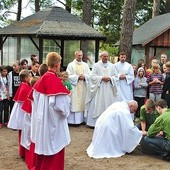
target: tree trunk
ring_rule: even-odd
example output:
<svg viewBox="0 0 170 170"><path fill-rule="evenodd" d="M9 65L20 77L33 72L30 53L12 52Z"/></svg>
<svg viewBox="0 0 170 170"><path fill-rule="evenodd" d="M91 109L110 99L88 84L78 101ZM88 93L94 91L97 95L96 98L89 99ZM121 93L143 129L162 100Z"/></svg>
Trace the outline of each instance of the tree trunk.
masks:
<svg viewBox="0 0 170 170"><path fill-rule="evenodd" d="M40 0L35 0L35 12L41 11L40 10Z"/></svg>
<svg viewBox="0 0 170 170"><path fill-rule="evenodd" d="M66 0L66 2L65 7L68 12L71 13L71 8L72 0Z"/></svg>
<svg viewBox="0 0 170 170"><path fill-rule="evenodd" d="M119 52L125 52L127 56L127 61L130 62L131 62L132 43L133 39L134 23L134 18L135 10L136 0L126 0L124 6L123 12L122 25L120 37L120 41Z"/></svg>
<svg viewBox="0 0 170 170"><path fill-rule="evenodd" d="M17 60L20 60L21 58L21 38L19 37L17 37ZM22 0L19 0L18 3L17 17L16 19L18 20L16 21L20 21L21 19L22 5Z"/></svg>
<svg viewBox="0 0 170 170"><path fill-rule="evenodd" d="M165 13L170 13L170 0L166 0L165 11Z"/></svg>
<svg viewBox="0 0 170 170"><path fill-rule="evenodd" d="M160 4L160 0L153 0L153 5L152 18L159 15Z"/></svg>
<svg viewBox="0 0 170 170"><path fill-rule="evenodd" d="M16 20L19 21L21 20L21 16L22 8L22 0L18 0L18 5L17 16Z"/></svg>
<svg viewBox="0 0 170 170"><path fill-rule="evenodd" d="M83 0L83 20L87 25L91 25L91 21L92 15L91 10L92 4L92 0ZM88 41L81 41L81 45L80 45L81 47L82 52L83 50L83 61L87 61L88 46Z"/></svg>
<svg viewBox="0 0 170 170"><path fill-rule="evenodd" d="M87 25L91 25L91 21L92 15L91 11L92 5L92 0L83 0L83 20Z"/></svg>

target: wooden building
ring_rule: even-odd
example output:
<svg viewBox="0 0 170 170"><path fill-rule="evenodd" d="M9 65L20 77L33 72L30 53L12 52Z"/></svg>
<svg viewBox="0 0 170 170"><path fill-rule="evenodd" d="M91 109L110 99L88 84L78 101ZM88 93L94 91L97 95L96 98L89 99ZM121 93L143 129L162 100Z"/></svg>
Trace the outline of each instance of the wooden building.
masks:
<svg viewBox="0 0 170 170"><path fill-rule="evenodd" d="M166 14L160 15L151 19L145 23L140 27L134 31L133 36L133 40L132 59L132 63L137 63L138 59L142 58L143 59L146 61L146 66L149 67L149 65L150 61L154 58L158 58L159 59L161 54L164 53L166 53L169 57L170 60L170 13L168 13Z"/></svg>

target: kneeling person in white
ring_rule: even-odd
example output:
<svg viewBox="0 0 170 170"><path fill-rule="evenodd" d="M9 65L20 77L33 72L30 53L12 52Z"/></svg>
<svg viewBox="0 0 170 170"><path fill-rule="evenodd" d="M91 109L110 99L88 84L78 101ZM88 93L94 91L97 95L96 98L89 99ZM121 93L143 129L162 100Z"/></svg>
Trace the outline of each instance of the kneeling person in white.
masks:
<svg viewBox="0 0 170 170"><path fill-rule="evenodd" d="M139 143L142 137L142 132L135 126L130 113L134 113L137 109L138 105L136 101L132 100L128 102L116 102L109 106L101 115L98 119L96 123L92 140L92 142L90 145L86 150L89 157L98 158L104 158L119 157L125 154L125 153L129 153L132 152Z"/></svg>

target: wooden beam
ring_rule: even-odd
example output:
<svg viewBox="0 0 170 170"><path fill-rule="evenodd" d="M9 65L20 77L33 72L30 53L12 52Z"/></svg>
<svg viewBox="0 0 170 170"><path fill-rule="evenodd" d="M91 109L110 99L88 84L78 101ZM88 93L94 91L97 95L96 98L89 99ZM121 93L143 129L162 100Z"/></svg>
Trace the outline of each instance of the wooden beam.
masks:
<svg viewBox="0 0 170 170"><path fill-rule="evenodd" d="M1 50L3 46L3 45L8 37L7 35L4 39L4 41L2 36L0 47Z"/></svg>
<svg viewBox="0 0 170 170"><path fill-rule="evenodd" d="M98 57L99 51L99 40L96 40L95 43L95 64L98 60L98 59L99 55Z"/></svg>
<svg viewBox="0 0 170 170"><path fill-rule="evenodd" d="M39 51L39 62L42 63L43 63L43 38L41 37L39 37L39 49L38 47Z"/></svg>
<svg viewBox="0 0 170 170"><path fill-rule="evenodd" d="M67 68L64 68L64 40L61 40L60 54L62 58L61 63L62 68L65 70Z"/></svg>
<svg viewBox="0 0 170 170"><path fill-rule="evenodd" d="M53 39L53 40L57 45L60 49L61 47L61 46L57 41Z"/></svg>
<svg viewBox="0 0 170 170"><path fill-rule="evenodd" d="M40 52L39 46L38 46L31 36L28 36L32 42L39 52ZM40 38L39 37L39 39L40 39Z"/></svg>
<svg viewBox="0 0 170 170"><path fill-rule="evenodd" d="M145 47L145 55L146 67L149 68L150 58L149 57L150 51L150 47L151 46L147 45Z"/></svg>

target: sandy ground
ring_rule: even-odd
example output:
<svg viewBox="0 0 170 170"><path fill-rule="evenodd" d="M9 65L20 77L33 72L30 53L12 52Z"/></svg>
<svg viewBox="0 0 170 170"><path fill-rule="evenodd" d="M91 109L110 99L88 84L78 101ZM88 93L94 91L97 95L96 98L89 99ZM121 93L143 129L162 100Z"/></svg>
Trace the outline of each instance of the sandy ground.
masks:
<svg viewBox="0 0 170 170"><path fill-rule="evenodd" d="M86 149L90 144L93 132L94 130L84 125L80 126L70 126L71 140L71 144L66 148L65 163L65 170L146 170L166 170L170 169L170 163L163 161L157 157L149 156L144 154L137 148L130 154L123 156L119 158L101 159L97 159L89 158L86 153ZM24 162L18 155L18 143L17 145L18 137L18 132L9 129L4 126L0 131L0 170L28 170Z"/></svg>

